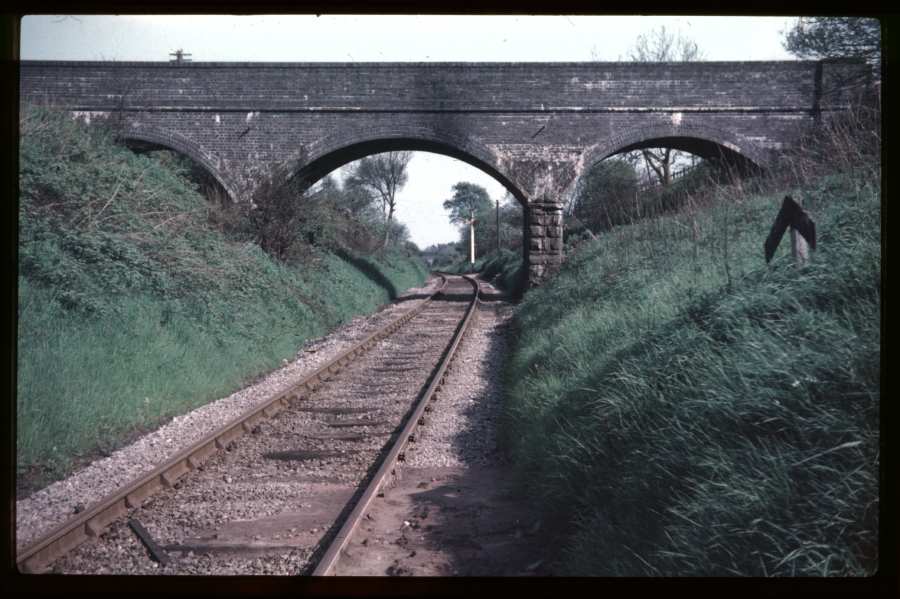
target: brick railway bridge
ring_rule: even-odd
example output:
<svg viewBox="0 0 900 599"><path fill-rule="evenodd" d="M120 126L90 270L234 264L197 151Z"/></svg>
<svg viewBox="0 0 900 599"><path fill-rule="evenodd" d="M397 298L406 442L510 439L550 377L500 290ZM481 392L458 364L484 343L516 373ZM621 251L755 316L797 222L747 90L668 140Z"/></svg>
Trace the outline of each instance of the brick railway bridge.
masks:
<svg viewBox="0 0 900 599"><path fill-rule="evenodd" d="M844 83L865 68L857 61L633 63L200 63L24 61L20 63L20 102L58 106L88 120L117 114L126 143L177 150L202 165L235 201L247 201L263 176L284 167L310 185L336 167L370 154L394 150L422 150L451 156L472 164L499 180L522 204L525 216L524 255L531 285L539 284L562 262L563 198L587 167L613 154L648 147L670 147L739 166L764 168L808 126L848 108L850 93Z"/></svg>

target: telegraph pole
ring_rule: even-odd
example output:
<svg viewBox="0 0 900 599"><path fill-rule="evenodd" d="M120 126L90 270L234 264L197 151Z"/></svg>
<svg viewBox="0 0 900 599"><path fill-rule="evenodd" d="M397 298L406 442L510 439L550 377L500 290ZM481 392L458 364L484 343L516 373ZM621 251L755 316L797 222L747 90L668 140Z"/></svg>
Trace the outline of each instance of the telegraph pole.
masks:
<svg viewBox="0 0 900 599"><path fill-rule="evenodd" d="M475 259L475 245L474 226L476 221L474 217L474 210L470 214L470 219L468 223L470 226L470 264L474 265Z"/></svg>
<svg viewBox="0 0 900 599"><path fill-rule="evenodd" d="M496 230L497 244L496 242L498 256L501 248L500 235L500 212L499 199L496 199Z"/></svg>

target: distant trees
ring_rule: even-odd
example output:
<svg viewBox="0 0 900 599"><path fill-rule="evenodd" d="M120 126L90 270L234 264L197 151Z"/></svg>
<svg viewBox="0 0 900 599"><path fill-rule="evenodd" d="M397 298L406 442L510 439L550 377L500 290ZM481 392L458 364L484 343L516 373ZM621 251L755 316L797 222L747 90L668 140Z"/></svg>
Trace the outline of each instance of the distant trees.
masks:
<svg viewBox="0 0 900 599"><path fill-rule="evenodd" d="M309 245L369 253L392 246L405 246L410 234L405 225L394 220L398 192L407 182L407 166L411 157L411 152L390 152L366 157L352 164L343 184L332 175L326 176L311 187L292 173L277 171L259 182L244 220L244 233L270 255L282 261L298 260L308 253ZM234 218L224 206L216 210L214 218L222 221Z"/></svg>
<svg viewBox="0 0 900 599"><path fill-rule="evenodd" d="M524 214L521 206L511 193L508 192L500 202L500 212L499 245L503 248L514 250L521 248L524 223Z"/></svg>
<svg viewBox="0 0 900 599"><path fill-rule="evenodd" d="M438 269L449 266L463 258L458 242L449 242L445 243L434 244L425 248L422 252L427 263L432 267Z"/></svg>
<svg viewBox="0 0 900 599"><path fill-rule="evenodd" d="M350 186L365 189L374 197L381 202L387 225L385 229L384 248L389 244L393 226L393 217L396 207L396 194L406 183L408 178L407 167L412 155L410 151L382 153L366 157L356 162L349 175L347 181Z"/></svg>
<svg viewBox="0 0 900 599"><path fill-rule="evenodd" d="M372 194L370 187L360 184L360 178L348 179L342 186L339 180L329 174L309 188L297 177L292 177L291 173L279 172L265 179L259 184L253 197L252 206L246 213L243 229L248 237L270 255L282 261L295 261L309 253L309 246L351 250L362 253L370 253L391 246L405 247L410 234L404 224L388 219L394 213L388 202L396 203L397 181L405 180L405 172L401 178L394 170L393 180L383 187L389 197L382 200L381 194ZM378 171L370 165L363 170L363 175ZM357 164L351 172L360 173ZM374 176L370 181L377 184Z"/></svg>
<svg viewBox="0 0 900 599"><path fill-rule="evenodd" d="M643 34L639 35L629 54L631 60L637 62L683 62L701 60L703 56L696 42L678 33L674 34L668 31L664 25ZM638 155L643 159L648 171L652 171L659 184L665 186L671 184L673 164L684 159L688 154L666 147L641 149ZM638 154L633 153L625 159L633 161Z"/></svg>
<svg viewBox="0 0 900 599"><path fill-rule="evenodd" d="M498 202L491 200L489 207L475 215L479 225L475 230L476 250L483 254L494 251L499 247L505 249L516 250L521 247L524 222L523 210L519 203L509 192Z"/></svg>
<svg viewBox="0 0 900 599"><path fill-rule="evenodd" d="M881 57L881 30L879 20L871 18L849 17L800 17L791 29L786 32L783 45L787 51L802 59L811 59L849 57L862 58L873 66L876 77L880 79Z"/></svg>
<svg viewBox="0 0 900 599"><path fill-rule="evenodd" d="M469 182L458 182L452 187L453 195L450 199L444 201L443 207L450 212L450 221L454 224L466 224L470 220L479 215L484 216L493 206L489 195L483 187Z"/></svg>
<svg viewBox="0 0 900 599"><path fill-rule="evenodd" d="M444 201L443 207L450 212L450 220L452 224L467 225L461 229L462 242L468 247L469 243L474 243L476 247L480 247L480 243L474 238L476 230L475 226L476 222L483 224L491 207L491 200L486 190L478 185L466 182L458 182L452 187L454 194L450 199Z"/></svg>
<svg viewBox="0 0 900 599"><path fill-rule="evenodd" d="M704 57L696 42L678 33L674 35L668 31L665 26L660 26L645 34L639 34L629 54L631 60L637 62L658 62L677 61L684 62L700 60Z"/></svg>
<svg viewBox="0 0 900 599"><path fill-rule="evenodd" d="M336 177L329 175L321 180L307 192L301 200L305 217L301 229L308 243L336 248L343 247L364 253L370 253L386 247L385 239L388 247L403 246L409 240L409 231L405 225L395 220L389 221L379 205L381 199L374 196L365 188L348 179L342 185Z"/></svg>
<svg viewBox="0 0 900 599"><path fill-rule="evenodd" d="M650 147L620 154L590 167L581 178L566 208L566 212L570 218L567 228L572 232L585 229L592 232L609 229L613 226L631 222L643 216L643 201L638 197L639 165L643 164L647 182L655 181L665 189L672 183L674 165L687 162L689 154L670 147ZM697 43L679 32L673 33L664 26L660 26L638 36L627 55L630 60L636 62L683 62L701 60L704 56Z"/></svg>
<svg viewBox="0 0 900 599"><path fill-rule="evenodd" d="M486 189L476 184L465 182L458 182L452 188L454 195L443 203L444 208L450 212L450 221L460 226L460 245L467 249L462 253L468 254L469 234L469 221L474 218L476 225L474 229L476 252L478 256L495 250L499 246L509 249L521 248L522 240L523 215L521 207L512 195L508 193L498 205L490 197ZM499 207L499 231L497 221Z"/></svg>
<svg viewBox="0 0 900 599"><path fill-rule="evenodd" d="M638 177L633 165L624 159L610 158L591 167L584 175L567 211L579 222L593 232L609 229L613 226L628 223L635 219L637 215L636 197Z"/></svg>

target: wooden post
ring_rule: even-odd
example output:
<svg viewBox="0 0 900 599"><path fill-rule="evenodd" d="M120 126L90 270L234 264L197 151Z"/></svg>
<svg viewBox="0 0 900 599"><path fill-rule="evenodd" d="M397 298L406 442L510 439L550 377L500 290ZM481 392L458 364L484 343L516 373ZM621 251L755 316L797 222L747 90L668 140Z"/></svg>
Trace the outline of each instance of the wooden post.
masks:
<svg viewBox="0 0 900 599"><path fill-rule="evenodd" d="M792 251L792 256L798 266L803 266L809 261L809 245L803 235L799 233L797 228L793 224L790 228L791 245ZM796 202L802 212L802 200L798 199Z"/></svg>
<svg viewBox="0 0 900 599"><path fill-rule="evenodd" d="M815 225L803 209L800 203L794 200L790 196L786 196L764 244L765 258L767 263L770 262L786 230L790 227L792 244L792 254L798 265L806 264L809 259L809 249L816 250L816 238Z"/></svg>
<svg viewBox="0 0 900 599"><path fill-rule="evenodd" d="M501 249L500 232L500 212L499 199L496 199L496 226L497 242L496 247L497 245L497 250L498 256Z"/></svg>

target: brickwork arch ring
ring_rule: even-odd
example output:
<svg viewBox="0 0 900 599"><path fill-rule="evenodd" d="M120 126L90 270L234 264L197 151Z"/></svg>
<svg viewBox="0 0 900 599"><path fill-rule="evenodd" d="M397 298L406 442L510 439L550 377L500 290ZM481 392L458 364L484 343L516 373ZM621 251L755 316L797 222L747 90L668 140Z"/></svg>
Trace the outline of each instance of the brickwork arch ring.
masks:
<svg viewBox="0 0 900 599"><path fill-rule="evenodd" d="M170 149L185 155L199 165L222 186L231 201L236 201L239 196L235 191L236 187L225 177L221 174L213 158L197 144L176 133L155 128L140 127L130 126L117 135L119 139L126 142L131 141L144 142Z"/></svg>
<svg viewBox="0 0 900 599"><path fill-rule="evenodd" d="M311 184L343 165L369 155L391 151L424 151L452 157L467 163L495 178L511 192L522 205L527 204L527 198L485 145L472 138L426 127L408 127L369 129L361 132L347 132L324 138L299 150L283 163L288 170L305 179Z"/></svg>
<svg viewBox="0 0 900 599"><path fill-rule="evenodd" d="M680 125L668 124L655 124L627 130L611 137L593 146L586 151L584 165L589 167L615 154L648 147L670 147L690 152L705 158L713 158L722 156L726 159L751 165L756 168L765 168L769 163L770 159L766 150L754 143L738 137L730 132L705 125L687 124Z"/></svg>

